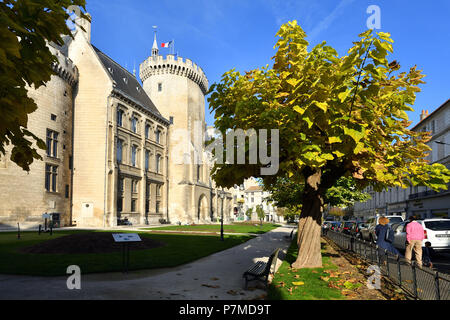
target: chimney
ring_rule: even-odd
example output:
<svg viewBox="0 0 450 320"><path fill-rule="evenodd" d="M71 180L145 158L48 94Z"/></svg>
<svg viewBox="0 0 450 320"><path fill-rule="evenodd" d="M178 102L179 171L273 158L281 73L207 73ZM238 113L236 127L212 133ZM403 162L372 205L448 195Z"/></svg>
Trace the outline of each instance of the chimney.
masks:
<svg viewBox="0 0 450 320"><path fill-rule="evenodd" d="M429 114L428 115L428 111L422 110L422 112L420 116L420 121L422 121L426 118L427 118Z"/></svg>
<svg viewBox="0 0 450 320"><path fill-rule="evenodd" d="M86 12L86 16L90 19L90 21L86 19L82 18L78 18L76 23L84 28L84 32L81 28L79 30L84 34L88 42L91 43L91 26L92 18L90 14Z"/></svg>

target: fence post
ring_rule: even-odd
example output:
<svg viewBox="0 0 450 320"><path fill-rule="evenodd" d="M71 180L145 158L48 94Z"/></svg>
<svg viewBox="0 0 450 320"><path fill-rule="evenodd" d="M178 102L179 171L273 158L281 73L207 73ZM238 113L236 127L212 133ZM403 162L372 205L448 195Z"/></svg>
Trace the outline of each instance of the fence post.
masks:
<svg viewBox="0 0 450 320"><path fill-rule="evenodd" d="M390 276L389 263L389 254L386 248L385 252L386 260L386 270L388 278Z"/></svg>
<svg viewBox="0 0 450 320"><path fill-rule="evenodd" d="M418 295L417 284L416 269L416 265L415 261L412 261L411 263L413 278L413 285L415 298L417 301Z"/></svg>
<svg viewBox="0 0 450 320"><path fill-rule="evenodd" d="M352 252L356 252L356 250L354 248L355 244L355 240L354 237L351 237L350 240L350 249Z"/></svg>
<svg viewBox="0 0 450 320"><path fill-rule="evenodd" d="M363 241L364 247L364 256L367 260L367 247L365 239L364 241L363 239L364 243Z"/></svg>
<svg viewBox="0 0 450 320"><path fill-rule="evenodd" d="M440 300L441 299L440 296L440 289L439 278L439 274L436 270L435 275L435 286L436 292L435 290L436 296L436 300Z"/></svg>
<svg viewBox="0 0 450 320"><path fill-rule="evenodd" d="M399 284L401 287L402 281L401 272L400 257L401 256L397 255L397 268L398 276Z"/></svg>

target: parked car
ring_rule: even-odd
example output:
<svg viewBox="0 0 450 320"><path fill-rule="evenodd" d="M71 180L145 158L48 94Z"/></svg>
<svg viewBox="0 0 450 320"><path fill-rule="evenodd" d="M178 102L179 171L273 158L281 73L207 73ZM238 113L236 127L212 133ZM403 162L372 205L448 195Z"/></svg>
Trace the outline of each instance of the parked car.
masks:
<svg viewBox="0 0 450 320"><path fill-rule="evenodd" d="M345 234L349 234L349 236L356 227L357 223L356 221L345 221L342 226L342 230L341 232Z"/></svg>
<svg viewBox="0 0 450 320"><path fill-rule="evenodd" d="M120 225L127 225L131 226L133 224L127 219L129 218L124 218L126 219L117 219L117 223L118 227Z"/></svg>
<svg viewBox="0 0 450 320"><path fill-rule="evenodd" d="M360 239L361 237L362 239L361 230L368 227L366 225L364 222L356 222L356 223L352 229L350 230L350 234L356 238Z"/></svg>
<svg viewBox="0 0 450 320"><path fill-rule="evenodd" d="M424 229L424 234L425 238L422 246L425 246L425 242L430 242L433 249L437 252L450 252L450 219L426 219L416 221L421 224ZM406 226L408 222L393 224L392 228L394 232L394 240L393 245L398 249L405 250L406 246Z"/></svg>
<svg viewBox="0 0 450 320"><path fill-rule="evenodd" d="M337 232L340 232L340 227L342 223L340 222L335 221L331 222L330 230Z"/></svg>
<svg viewBox="0 0 450 320"><path fill-rule="evenodd" d="M362 229L361 230L361 236L363 240L367 240L372 242L376 242L377 238L375 234L375 227L379 224L379 219L383 216L379 216L375 217L372 217L368 219L365 223L366 227ZM404 221L402 217L400 216L384 216L390 220L390 225L397 223L400 223Z"/></svg>

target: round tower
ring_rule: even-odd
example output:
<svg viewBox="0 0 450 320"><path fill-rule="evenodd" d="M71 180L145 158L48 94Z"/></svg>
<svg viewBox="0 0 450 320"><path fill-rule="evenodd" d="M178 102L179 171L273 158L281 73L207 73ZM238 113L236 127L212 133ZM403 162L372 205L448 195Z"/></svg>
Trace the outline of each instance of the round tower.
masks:
<svg viewBox="0 0 450 320"><path fill-rule="evenodd" d="M140 65L140 77L143 83L143 88L163 116L171 122L168 145L169 149L168 174L169 182L169 217L172 223L183 222L204 222L211 221L210 208L211 190L209 186L209 170L208 165L204 163L203 140L199 141L205 134L205 95L208 90L208 81L202 69L189 59L177 58L173 55L161 56L157 47L155 34L155 39L152 50L152 55Z"/></svg>

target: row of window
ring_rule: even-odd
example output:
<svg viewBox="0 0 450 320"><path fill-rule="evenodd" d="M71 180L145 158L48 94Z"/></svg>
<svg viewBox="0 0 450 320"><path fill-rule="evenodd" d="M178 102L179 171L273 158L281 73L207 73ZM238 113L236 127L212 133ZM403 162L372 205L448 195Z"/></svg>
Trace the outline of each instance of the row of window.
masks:
<svg viewBox="0 0 450 320"><path fill-rule="evenodd" d="M131 119L130 123L130 127L131 131L137 134L139 130L138 125L138 118L134 116ZM117 114L117 125L120 127L124 127L123 125L124 111L120 109L118 109ZM161 138L162 132L159 128L154 132L155 134L155 139L156 143L160 144L161 142ZM145 129L145 135L146 139L150 139L150 132L151 126L148 124L146 124Z"/></svg>
<svg viewBox="0 0 450 320"><path fill-rule="evenodd" d="M139 155L138 148L136 145L132 145L131 150L131 162L130 164L134 167L138 167L138 161ZM123 163L124 141L119 139L117 145L117 162L121 164ZM149 168L150 162L150 156L151 154L149 150L145 150L144 166L146 171L149 171L150 167ZM155 157L155 170L157 173L161 173L161 161L162 157L159 153Z"/></svg>

